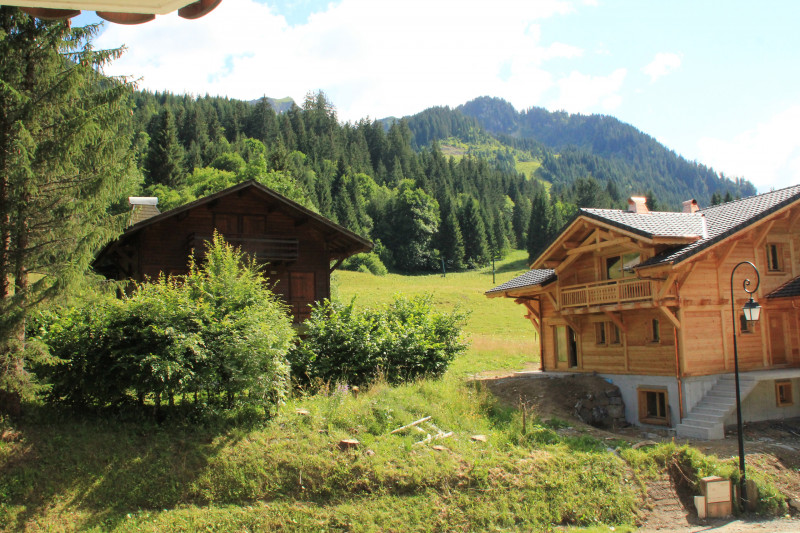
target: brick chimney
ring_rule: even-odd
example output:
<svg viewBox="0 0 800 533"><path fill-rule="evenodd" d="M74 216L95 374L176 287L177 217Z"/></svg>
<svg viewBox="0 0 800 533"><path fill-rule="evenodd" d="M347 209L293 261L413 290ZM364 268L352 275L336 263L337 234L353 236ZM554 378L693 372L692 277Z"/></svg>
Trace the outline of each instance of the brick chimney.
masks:
<svg viewBox="0 0 800 533"><path fill-rule="evenodd" d="M158 201L158 197L129 197L128 199L131 206L131 217L130 226L159 214L161 214L157 207Z"/></svg>
<svg viewBox="0 0 800 533"><path fill-rule="evenodd" d="M691 199L683 202L682 204L683 208L682 213L693 213L699 211L699 206L696 199Z"/></svg>
<svg viewBox="0 0 800 533"><path fill-rule="evenodd" d="M631 196L628 201L628 211L641 214L650 212L646 205L646 197L637 197Z"/></svg>

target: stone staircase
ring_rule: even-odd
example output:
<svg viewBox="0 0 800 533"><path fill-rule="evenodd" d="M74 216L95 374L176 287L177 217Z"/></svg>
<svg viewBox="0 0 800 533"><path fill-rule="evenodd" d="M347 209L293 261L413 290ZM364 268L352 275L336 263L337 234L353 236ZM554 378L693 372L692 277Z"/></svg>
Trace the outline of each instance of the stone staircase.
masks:
<svg viewBox="0 0 800 533"><path fill-rule="evenodd" d="M736 405L735 378L732 374L721 377L702 399L676 427L676 436L684 438L695 438L709 440L715 440L724 439L724 421L730 414L735 412ZM748 377L740 375L740 387L741 399L742 403L747 396L756 386L757 380L752 377Z"/></svg>

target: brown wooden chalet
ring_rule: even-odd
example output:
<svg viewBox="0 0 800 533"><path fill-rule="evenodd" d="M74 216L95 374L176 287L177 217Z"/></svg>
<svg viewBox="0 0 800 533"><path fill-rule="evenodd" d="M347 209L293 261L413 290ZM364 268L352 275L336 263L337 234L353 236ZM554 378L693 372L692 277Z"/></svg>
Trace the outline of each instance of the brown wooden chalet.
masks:
<svg viewBox="0 0 800 533"><path fill-rule="evenodd" d="M187 273L189 253L201 254L216 229L230 243L239 247L265 266L264 272L275 284L273 290L282 296L291 307L296 323L308 317L310 304L330 296L330 275L349 255L372 250L372 243L365 239L254 181L248 181L163 213L158 213L153 199L132 198L132 223L119 238L107 245L98 255L93 264L96 271L111 279L130 279L138 281L156 278L161 273L176 275Z"/></svg>
<svg viewBox="0 0 800 533"><path fill-rule="evenodd" d="M631 198L628 211L582 208L524 274L487 292L487 296L512 298L526 309L526 315L540 335L541 370L597 373L619 386L625 400L626 418L634 423L676 426L678 435L722 439L724 427L735 422L733 324L735 314L745 421L800 416L800 185L700 210L694 200L685 203L681 213L647 211L643 198ZM731 277L734 266L743 261L754 262L760 273L760 285L754 296L763 308L759 322L746 322L741 310L748 297L742 282L750 278L754 289L757 275L747 264L737 270L733 283L733 314L731 299Z"/></svg>

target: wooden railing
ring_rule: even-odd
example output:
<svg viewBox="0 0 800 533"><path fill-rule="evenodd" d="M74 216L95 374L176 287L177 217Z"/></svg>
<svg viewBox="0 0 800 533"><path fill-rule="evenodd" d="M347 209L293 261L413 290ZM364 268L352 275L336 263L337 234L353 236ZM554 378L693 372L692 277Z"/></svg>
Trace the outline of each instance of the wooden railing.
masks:
<svg viewBox="0 0 800 533"><path fill-rule="evenodd" d="M235 234L224 235L227 242L254 256L260 262L297 261L299 254L299 243L297 238L257 238ZM204 241L209 241L213 238L211 234L192 233L188 239L188 246L200 254L204 253L205 247Z"/></svg>
<svg viewBox="0 0 800 533"><path fill-rule="evenodd" d="M562 288L560 292L560 307L584 307L613 304L651 299L653 295L652 280L631 279L609 280L586 284L567 286Z"/></svg>

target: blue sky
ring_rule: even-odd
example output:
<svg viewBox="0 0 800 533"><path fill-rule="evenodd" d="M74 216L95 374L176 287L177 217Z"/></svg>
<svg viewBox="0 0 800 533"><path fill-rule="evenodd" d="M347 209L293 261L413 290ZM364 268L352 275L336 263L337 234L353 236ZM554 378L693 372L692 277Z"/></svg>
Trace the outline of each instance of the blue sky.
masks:
<svg viewBox="0 0 800 533"><path fill-rule="evenodd" d="M217 9L202 19L187 22L172 13L140 26L108 25L95 43L97 47L127 46L127 53L109 68L109 73L132 75L142 88L247 99L290 96L300 103L308 91L324 90L343 121L413 114L433 105L456 106L483 94L504 98L520 110L534 106L577 113L611 114L651 135L680 154L729 175L746 177L762 191L800 183L800 31L800 3L788 0L759 3L738 1L548 0L341 0L333 2L310 0L224 0Z"/></svg>

